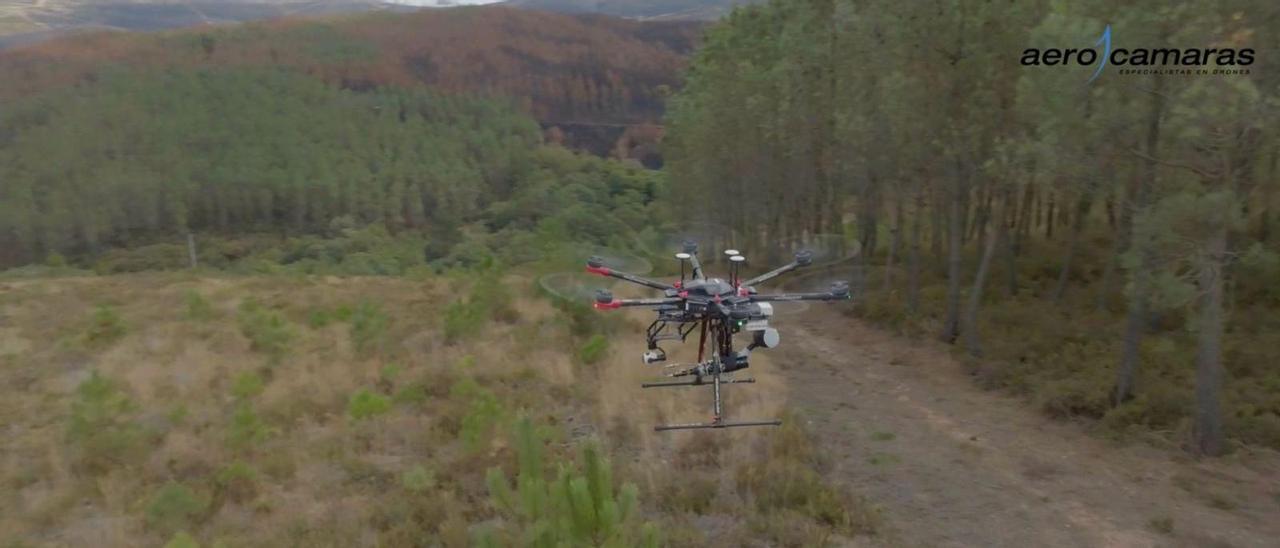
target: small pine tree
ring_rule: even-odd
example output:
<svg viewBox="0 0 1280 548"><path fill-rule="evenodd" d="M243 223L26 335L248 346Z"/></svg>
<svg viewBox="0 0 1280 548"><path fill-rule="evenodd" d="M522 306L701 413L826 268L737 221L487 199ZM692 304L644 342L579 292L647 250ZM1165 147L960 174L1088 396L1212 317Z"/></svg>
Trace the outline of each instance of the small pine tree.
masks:
<svg viewBox="0 0 1280 548"><path fill-rule="evenodd" d="M114 307L107 305L101 305L95 308L88 328L84 335L84 342L89 346L105 346L123 337L127 331L127 327L119 314Z"/></svg>
<svg viewBox="0 0 1280 548"><path fill-rule="evenodd" d="M185 296L186 306L186 317L191 320L204 321L213 318L216 314L210 302L206 299L198 292L194 290L188 290Z"/></svg>
<svg viewBox="0 0 1280 548"><path fill-rule="evenodd" d="M527 418L522 418L515 424L513 444L517 450L518 468L514 492L511 488L512 483L500 469L494 468L488 472L487 480L494 505L514 524L514 530L482 532L479 541L481 545L515 544L540 548L587 545L609 547L658 545L656 529L650 524L638 524L635 517L638 491L634 485L626 484L615 494L610 464L593 443L582 447L580 469L575 469L564 463L560 464L556 479L548 482L544 469L543 442ZM498 543L495 534L506 533L505 543Z"/></svg>
<svg viewBox="0 0 1280 548"><path fill-rule="evenodd" d="M391 408L391 403L390 398L363 388L353 394L349 400L348 405L348 413L354 420L362 420L371 418L389 412Z"/></svg>
<svg viewBox="0 0 1280 548"><path fill-rule="evenodd" d="M578 356L582 363L588 365L592 365L601 361L607 355L608 347L608 339L603 335L599 334L595 334L580 348Z"/></svg>
<svg viewBox="0 0 1280 548"><path fill-rule="evenodd" d="M354 310L351 317L350 336L353 346L358 354L364 354L377 351L383 343L389 322L389 318L380 305L367 301L362 301Z"/></svg>

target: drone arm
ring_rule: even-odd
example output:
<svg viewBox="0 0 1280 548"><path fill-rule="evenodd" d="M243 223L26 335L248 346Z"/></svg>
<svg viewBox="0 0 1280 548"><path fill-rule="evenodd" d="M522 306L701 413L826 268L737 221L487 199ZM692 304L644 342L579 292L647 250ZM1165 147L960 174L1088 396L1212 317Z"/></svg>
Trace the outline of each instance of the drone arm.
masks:
<svg viewBox="0 0 1280 548"><path fill-rule="evenodd" d="M631 274L615 270L602 266L593 266L588 264L585 271L598 275L615 278L655 289L664 290L674 290L674 287L660 282Z"/></svg>
<svg viewBox="0 0 1280 548"><path fill-rule="evenodd" d="M794 261L783 266L751 279L744 281L739 285L750 287L772 279L794 270L802 266L799 262Z"/></svg>
<svg viewBox="0 0 1280 548"><path fill-rule="evenodd" d="M825 301L846 300L852 298L847 282L836 282L831 285L829 290L825 292L791 293L760 295L754 295L750 297L753 302L775 302L798 301Z"/></svg>
<svg viewBox="0 0 1280 548"><path fill-rule="evenodd" d="M597 309L615 309L623 307L650 306L677 304L681 302L682 298L650 298L646 299L614 299L607 301L598 300L592 305Z"/></svg>
<svg viewBox="0 0 1280 548"><path fill-rule="evenodd" d="M702 267L696 253L691 253L689 259L692 269L692 275L694 279L699 280L705 279Z"/></svg>
<svg viewBox="0 0 1280 548"><path fill-rule="evenodd" d="M852 297L848 294L841 295L829 292L820 292L818 293L800 293L757 295L752 296L752 302L776 302L799 301L823 301L846 300Z"/></svg>

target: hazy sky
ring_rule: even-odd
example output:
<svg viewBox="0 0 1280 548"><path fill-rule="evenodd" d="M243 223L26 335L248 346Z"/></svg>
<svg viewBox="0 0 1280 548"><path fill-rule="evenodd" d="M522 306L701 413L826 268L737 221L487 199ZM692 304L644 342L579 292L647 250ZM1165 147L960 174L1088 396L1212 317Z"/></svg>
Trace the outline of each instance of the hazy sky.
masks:
<svg viewBox="0 0 1280 548"><path fill-rule="evenodd" d="M496 3L502 0L383 0L384 2L398 4L416 6L436 6L449 3L456 5L466 5Z"/></svg>

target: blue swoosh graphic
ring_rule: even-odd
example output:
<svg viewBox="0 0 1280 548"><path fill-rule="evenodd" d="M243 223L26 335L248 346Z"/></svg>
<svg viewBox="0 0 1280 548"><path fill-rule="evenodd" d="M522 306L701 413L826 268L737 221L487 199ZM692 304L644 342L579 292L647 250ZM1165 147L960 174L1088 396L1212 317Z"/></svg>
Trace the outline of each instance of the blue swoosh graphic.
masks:
<svg viewBox="0 0 1280 548"><path fill-rule="evenodd" d="M1098 77L1107 63L1111 49L1111 26L1108 24L1105 28L1103 34L1093 46L1104 45L1104 50L1100 64L1086 84L1090 83Z"/></svg>

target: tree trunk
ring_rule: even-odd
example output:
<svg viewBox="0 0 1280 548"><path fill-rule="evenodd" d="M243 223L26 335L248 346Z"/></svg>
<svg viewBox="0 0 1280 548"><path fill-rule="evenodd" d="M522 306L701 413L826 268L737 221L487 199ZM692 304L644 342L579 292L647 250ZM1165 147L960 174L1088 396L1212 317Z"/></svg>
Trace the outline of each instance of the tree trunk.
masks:
<svg viewBox="0 0 1280 548"><path fill-rule="evenodd" d="M964 315L962 331L966 348L971 356L978 357L982 354L978 329L978 313L981 303L984 286L990 270L990 266L1000 239L1004 236L1004 223L998 221L986 231L986 241Z"/></svg>
<svg viewBox="0 0 1280 548"><path fill-rule="evenodd" d="M1196 363L1196 386L1195 391L1196 407L1193 434L1194 451L1199 455L1218 456L1225 452L1225 438L1223 429L1220 400L1223 372L1221 360L1224 325L1223 298L1223 280L1227 241L1227 228L1224 222L1215 228L1206 245L1206 253L1199 271L1199 283L1202 293L1199 311L1199 345Z"/></svg>
<svg viewBox="0 0 1280 548"><path fill-rule="evenodd" d="M949 250L947 274L948 283L946 316L940 336L943 341L949 343L954 343L959 333L959 322L961 290L962 243L964 222L962 216L961 184L957 181L953 181L950 199L948 219L948 229Z"/></svg>
<svg viewBox="0 0 1280 548"><path fill-rule="evenodd" d="M1259 242L1268 243L1271 237L1271 232L1273 200L1273 189L1276 187L1274 181L1280 176L1277 172L1277 164L1280 159L1280 151L1273 151L1270 159L1268 173L1273 182L1272 184L1264 185L1263 198L1261 202L1263 209L1260 215Z"/></svg>
<svg viewBox="0 0 1280 548"><path fill-rule="evenodd" d="M1121 362L1117 372L1117 379L1111 400L1113 406L1117 406L1133 397L1136 386L1136 375L1141 341L1145 331L1148 314L1148 275L1145 268L1135 270L1131 289L1132 293L1127 314L1122 349ZM1143 259L1144 266L1150 261Z"/></svg>
<svg viewBox="0 0 1280 548"><path fill-rule="evenodd" d="M945 230L944 225L947 221L947 212L938 206L945 201L942 191L934 190L931 202L932 215L930 217L931 237L930 242L931 250L934 260L936 273L946 275L946 260L943 245ZM947 199L948 209L951 204Z"/></svg>
<svg viewBox="0 0 1280 548"><path fill-rule="evenodd" d="M1133 272L1133 280L1122 348L1121 362L1117 370L1117 379L1112 396L1112 405L1118 405L1132 398L1135 388L1139 351L1146 328L1149 312L1150 285L1149 274L1153 267L1151 253L1146 243L1138 243L1129 227L1129 247L1140 246L1138 250L1140 261L1138 267ZM1157 75L1154 80L1155 91L1147 123L1146 147L1148 158L1154 158L1157 153L1160 135L1160 119L1163 113L1164 97L1162 90L1163 78ZM1134 192L1133 202L1130 207L1135 211L1147 207L1149 191L1155 182L1156 165L1153 159L1143 162L1143 169Z"/></svg>
<svg viewBox="0 0 1280 548"><path fill-rule="evenodd" d="M861 247L861 256L870 261L874 256L878 243L878 220L879 200L874 186L868 188L863 200L864 204L862 213L859 217L859 235ZM877 184L872 181L872 185Z"/></svg>
<svg viewBox="0 0 1280 548"><path fill-rule="evenodd" d="M1084 220L1091 205L1091 194L1086 190L1078 200L1071 232L1059 276L1051 298L1054 303L1059 303L1064 295L1074 258L1078 251L1080 237L1083 230Z"/></svg>
<svg viewBox="0 0 1280 548"><path fill-rule="evenodd" d="M1024 189L1024 194L1023 203L1015 231L1014 237L1009 240L1015 255L1020 255L1023 241L1029 236L1035 216L1038 215L1038 200L1036 199L1034 187L1027 183Z"/></svg>
<svg viewBox="0 0 1280 548"><path fill-rule="evenodd" d="M908 311L912 314L918 313L919 303L920 269L921 227L924 210L924 199L922 191L917 191L913 215L911 241L909 248L909 254L907 300Z"/></svg>
<svg viewBox="0 0 1280 548"><path fill-rule="evenodd" d="M1045 227L1045 238L1050 241L1053 237L1054 226L1055 224L1056 193L1050 192L1048 200Z"/></svg>
<svg viewBox="0 0 1280 548"><path fill-rule="evenodd" d="M887 294L892 288L892 274L897 253L899 248L903 226L903 201L901 195L896 195L894 200L895 204L895 213L894 226L891 231L891 239L885 266L883 281L883 289Z"/></svg>

